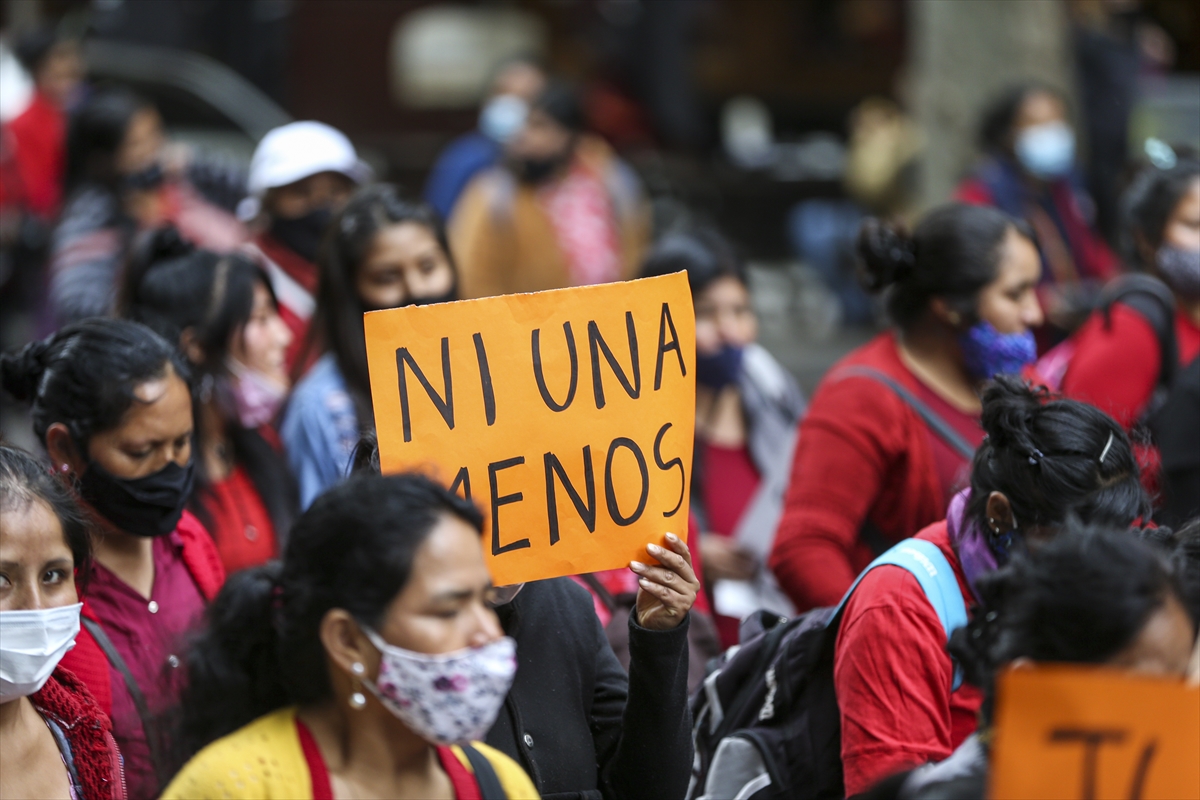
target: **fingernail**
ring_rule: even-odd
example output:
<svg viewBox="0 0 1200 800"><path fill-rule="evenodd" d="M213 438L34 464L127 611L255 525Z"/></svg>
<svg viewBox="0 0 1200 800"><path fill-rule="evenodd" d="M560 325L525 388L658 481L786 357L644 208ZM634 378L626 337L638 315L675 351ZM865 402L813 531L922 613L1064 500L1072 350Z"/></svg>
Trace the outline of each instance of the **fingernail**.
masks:
<svg viewBox="0 0 1200 800"><path fill-rule="evenodd" d="M659 546L652 544L647 544L647 550L652 554L656 554L662 551Z"/></svg>
<svg viewBox="0 0 1200 800"><path fill-rule="evenodd" d="M667 533L666 536L667 539L672 542L678 542L679 540L677 536L672 533Z"/></svg>
<svg viewBox="0 0 1200 800"><path fill-rule="evenodd" d="M646 566L640 562L636 561L630 561L630 568L636 571L640 571L645 570Z"/></svg>
<svg viewBox="0 0 1200 800"><path fill-rule="evenodd" d="M643 577L639 579L639 584L647 587L651 587L653 586L652 582L647 578Z"/></svg>

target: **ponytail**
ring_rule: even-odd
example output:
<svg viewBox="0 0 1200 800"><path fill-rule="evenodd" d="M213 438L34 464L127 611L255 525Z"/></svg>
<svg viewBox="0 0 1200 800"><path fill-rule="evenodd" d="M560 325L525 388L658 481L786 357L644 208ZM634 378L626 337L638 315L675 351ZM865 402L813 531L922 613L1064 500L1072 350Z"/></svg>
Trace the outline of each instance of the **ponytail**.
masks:
<svg viewBox="0 0 1200 800"><path fill-rule="evenodd" d="M193 642L186 658L188 685L181 700L182 714L178 759L180 765L205 745L274 710L289 705L288 693L283 683L279 660L278 612L282 563L274 561L265 565L233 573L207 611L205 628Z"/></svg>

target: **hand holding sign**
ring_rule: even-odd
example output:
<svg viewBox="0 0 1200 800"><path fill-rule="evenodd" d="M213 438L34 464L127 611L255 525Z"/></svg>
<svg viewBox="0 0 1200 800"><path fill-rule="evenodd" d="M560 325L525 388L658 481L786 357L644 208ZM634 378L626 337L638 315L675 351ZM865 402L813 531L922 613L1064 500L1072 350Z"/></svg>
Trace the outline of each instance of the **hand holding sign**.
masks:
<svg viewBox="0 0 1200 800"><path fill-rule="evenodd" d="M631 568L639 577L639 589L636 602L637 621L642 627L653 630L669 630L677 627L694 603L701 584L693 571L691 555L687 545L674 534L668 533L665 538L668 549L652 544L647 545L648 552L660 562L661 566L653 567L635 561L631 563Z"/></svg>
<svg viewBox="0 0 1200 800"><path fill-rule="evenodd" d="M372 312L363 317L382 471L425 470L480 505L488 518L484 553L496 585L623 567L634 561L656 561L644 544L686 524L695 411L694 320L687 278L682 273L637 281ZM673 598L660 597L668 609L680 610Z"/></svg>

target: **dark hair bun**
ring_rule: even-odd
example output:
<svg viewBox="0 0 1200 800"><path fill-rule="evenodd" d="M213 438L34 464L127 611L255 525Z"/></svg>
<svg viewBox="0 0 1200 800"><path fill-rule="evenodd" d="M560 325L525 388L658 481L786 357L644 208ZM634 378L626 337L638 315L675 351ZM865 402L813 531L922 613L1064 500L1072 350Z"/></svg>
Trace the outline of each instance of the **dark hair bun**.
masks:
<svg viewBox="0 0 1200 800"><path fill-rule="evenodd" d="M904 230L876 218L868 218L863 223L857 239L857 249L861 262L859 273L861 283L869 291L876 292L905 279L911 274L915 264L915 250L913 238Z"/></svg>
<svg viewBox="0 0 1200 800"><path fill-rule="evenodd" d="M18 350L9 351L0 355L0 385L17 400L23 402L33 402L42 378L46 370L53 341L52 337L45 340L32 341Z"/></svg>
<svg viewBox="0 0 1200 800"><path fill-rule="evenodd" d="M981 424L991 444L995 447L1013 449L1019 452L1031 452L1036 449L1032 437L1032 429L1035 417L1042 408L1047 393L1043 386L1034 388L1017 376L1000 375L990 382L984 392Z"/></svg>

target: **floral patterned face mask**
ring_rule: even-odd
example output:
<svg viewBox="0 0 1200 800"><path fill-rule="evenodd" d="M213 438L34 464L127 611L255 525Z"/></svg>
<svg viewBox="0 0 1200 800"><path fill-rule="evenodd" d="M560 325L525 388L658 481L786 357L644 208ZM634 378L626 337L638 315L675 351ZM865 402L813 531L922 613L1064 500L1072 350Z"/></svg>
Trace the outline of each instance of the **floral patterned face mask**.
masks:
<svg viewBox="0 0 1200 800"><path fill-rule="evenodd" d="M503 637L482 647L466 649L440 655L418 653L388 644L375 632L365 628L366 635L382 655L378 678L373 682L363 679L363 683L388 710L424 739L438 745L460 744L483 739L495 720L512 684L516 669L516 643L511 637Z"/></svg>

